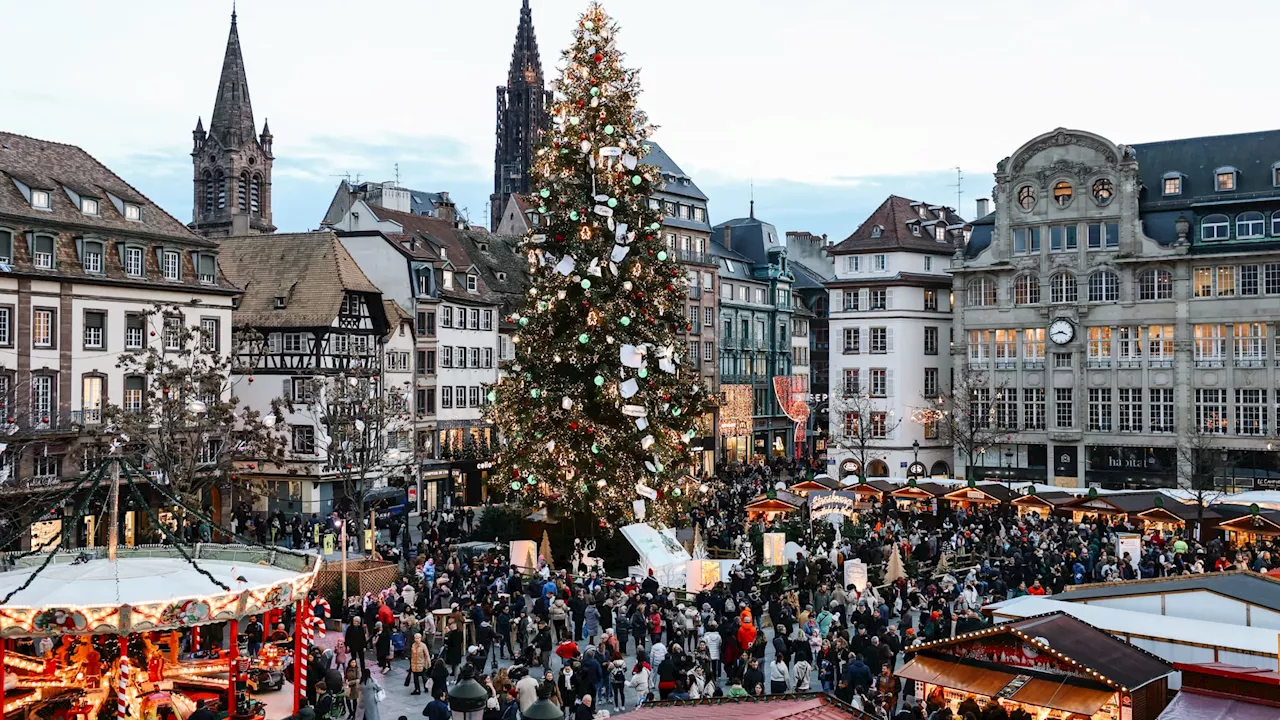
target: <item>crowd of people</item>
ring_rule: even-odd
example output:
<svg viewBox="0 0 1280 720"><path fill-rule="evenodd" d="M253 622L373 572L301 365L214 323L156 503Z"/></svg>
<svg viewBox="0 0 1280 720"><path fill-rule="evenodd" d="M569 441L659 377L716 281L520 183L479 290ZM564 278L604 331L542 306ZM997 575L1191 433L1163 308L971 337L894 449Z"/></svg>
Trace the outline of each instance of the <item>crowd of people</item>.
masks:
<svg viewBox="0 0 1280 720"><path fill-rule="evenodd" d="M943 508L937 513L873 506L829 548L805 536L797 540L815 546L779 568L736 567L727 581L694 595L662 587L654 576L613 580L583 566L564 568L565 558L542 558L535 574L521 574L501 555L461 556L456 545L474 526L460 513L425 515L410 572L382 592L351 599L341 610L345 629L336 647L316 652L308 669L308 691L315 716L378 719L378 677L399 681L428 697L422 715L437 720L448 718L447 688L465 673L488 689L486 720L517 720L540 697L558 705L565 717L586 720L656 700L826 691L871 718L944 720L952 715L936 696L918 703L913 685L893 675L917 643L947 638L988 625L979 608L992 601L1023 595L1054 595L1075 584L1243 568L1269 570L1275 556L1270 547L1229 548L1218 538L1202 544L1179 532L1149 532L1138 558L1115 557L1115 533L1135 530L1123 516L1072 518L1017 513L1013 508ZM809 469L782 465L728 468L690 517L710 546L742 550L746 503L765 489ZM872 569L872 582L861 591L843 584L842 561L858 557ZM959 716L987 720L1016 717L995 706L970 705ZM883 580L883 568L894 553L904 561L904 576ZM972 557L968 566L939 568L940 559Z"/></svg>

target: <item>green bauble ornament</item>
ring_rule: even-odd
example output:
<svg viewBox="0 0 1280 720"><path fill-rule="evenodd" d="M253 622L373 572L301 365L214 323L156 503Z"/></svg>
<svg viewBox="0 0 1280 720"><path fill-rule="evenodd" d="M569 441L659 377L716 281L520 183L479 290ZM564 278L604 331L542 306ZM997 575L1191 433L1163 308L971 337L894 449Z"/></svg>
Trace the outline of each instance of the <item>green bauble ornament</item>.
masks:
<svg viewBox="0 0 1280 720"><path fill-rule="evenodd" d="M496 401L496 392L490 390L487 394L487 399L491 402Z"/></svg>
<svg viewBox="0 0 1280 720"><path fill-rule="evenodd" d="M632 183L637 186L641 184L642 180L642 176L636 175L632 179Z"/></svg>
<svg viewBox="0 0 1280 720"><path fill-rule="evenodd" d="M539 397L540 393L539 389L534 388L530 390L530 396L535 399Z"/></svg>
<svg viewBox="0 0 1280 720"><path fill-rule="evenodd" d="M583 26L587 30L592 30L594 27L594 22L590 20L585 20Z"/></svg>
<svg viewBox="0 0 1280 720"><path fill-rule="evenodd" d="M619 320L620 324L625 327L631 323L631 319L627 316L622 316Z"/></svg>
<svg viewBox="0 0 1280 720"><path fill-rule="evenodd" d="M590 337L587 333L583 333L578 336L578 340L581 344L585 344L589 341Z"/></svg>
<svg viewBox="0 0 1280 720"><path fill-rule="evenodd" d="M655 222L650 225L648 229L651 230L656 230L660 229L661 225L659 223Z"/></svg>
<svg viewBox="0 0 1280 720"><path fill-rule="evenodd" d="M599 444L593 443L591 447L591 451L595 454L597 454L601 451L598 445Z"/></svg>
<svg viewBox="0 0 1280 720"><path fill-rule="evenodd" d="M548 211L546 206L542 204L539 208L540 215L541 214L546 214Z"/></svg>
<svg viewBox="0 0 1280 720"><path fill-rule="evenodd" d="M590 94L594 97L599 95L600 91L598 87L592 87L590 91Z"/></svg>
<svg viewBox="0 0 1280 720"><path fill-rule="evenodd" d="M540 192L540 196L543 198L548 198L550 194L550 190L546 188L543 188Z"/></svg>
<svg viewBox="0 0 1280 720"><path fill-rule="evenodd" d="M612 135L614 132L614 127L611 125L606 125L604 129L604 132L608 135Z"/></svg>
<svg viewBox="0 0 1280 720"><path fill-rule="evenodd" d="M648 374L647 368L640 368L637 374L641 379L646 378Z"/></svg>
<svg viewBox="0 0 1280 720"><path fill-rule="evenodd" d="M535 476L530 475L527 480L527 484L531 486L536 485L537 481Z"/></svg>
<svg viewBox="0 0 1280 720"><path fill-rule="evenodd" d="M672 411L672 415L676 417L678 417L681 413L681 412L679 408L674 408Z"/></svg>
<svg viewBox="0 0 1280 720"><path fill-rule="evenodd" d="M530 320L526 317L521 317L518 322L522 327L528 325L529 321Z"/></svg>
<svg viewBox="0 0 1280 720"><path fill-rule="evenodd" d="M591 281L588 279L583 279L580 284L583 289L590 289L591 285Z"/></svg>
<svg viewBox="0 0 1280 720"><path fill-rule="evenodd" d="M672 495L675 497L680 497L683 491L679 488L674 488L672 491Z"/></svg>
<svg viewBox="0 0 1280 720"><path fill-rule="evenodd" d="M659 251L657 257L660 262L668 260L668 255L666 251Z"/></svg>
<svg viewBox="0 0 1280 720"><path fill-rule="evenodd" d="M545 311L549 305L544 301L540 301L536 304L539 311Z"/></svg>
<svg viewBox="0 0 1280 720"><path fill-rule="evenodd" d="M578 220L579 216L578 212L575 210L570 212L570 219L575 221Z"/></svg>
<svg viewBox="0 0 1280 720"><path fill-rule="evenodd" d="M608 198L607 205L611 208L615 208L618 204L617 198Z"/></svg>
<svg viewBox="0 0 1280 720"><path fill-rule="evenodd" d="M511 483L512 490L520 490L523 484L517 480Z"/></svg>
<svg viewBox="0 0 1280 720"><path fill-rule="evenodd" d="M594 384L599 387L603 385L605 381L603 377L597 374L594 379Z"/></svg>

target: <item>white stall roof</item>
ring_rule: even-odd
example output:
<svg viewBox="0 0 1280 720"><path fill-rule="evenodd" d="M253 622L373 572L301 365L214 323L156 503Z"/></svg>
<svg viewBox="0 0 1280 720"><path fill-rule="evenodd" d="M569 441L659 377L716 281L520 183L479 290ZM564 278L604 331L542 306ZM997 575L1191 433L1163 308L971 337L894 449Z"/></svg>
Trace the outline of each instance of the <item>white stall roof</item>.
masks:
<svg viewBox="0 0 1280 720"><path fill-rule="evenodd" d="M1088 624L1116 635L1136 635L1184 644L1191 643L1224 649L1274 655L1280 640L1280 633L1271 630L1198 620L1165 616L1156 617L1151 614L1083 604L1064 602L1036 596L1024 596L985 606L998 621L1035 616L1060 611L1068 614Z"/></svg>

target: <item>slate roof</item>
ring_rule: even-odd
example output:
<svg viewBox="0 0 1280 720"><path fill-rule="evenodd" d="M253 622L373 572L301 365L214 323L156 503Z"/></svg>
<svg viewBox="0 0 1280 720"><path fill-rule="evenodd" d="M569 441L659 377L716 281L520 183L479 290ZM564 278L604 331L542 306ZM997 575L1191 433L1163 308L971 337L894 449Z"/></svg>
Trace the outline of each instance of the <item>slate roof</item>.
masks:
<svg viewBox="0 0 1280 720"><path fill-rule="evenodd" d="M752 271L753 260L727 248L714 240L709 245L709 254L717 259L719 267L719 277L741 281L750 281L764 283L765 281L754 277ZM726 261L731 261L732 266Z"/></svg>
<svg viewBox="0 0 1280 720"><path fill-rule="evenodd" d="M642 162L653 165L659 168L667 182L663 188L663 192L676 196L706 202L708 198L693 181L691 177L681 169L660 145L652 141L648 141L649 152Z"/></svg>
<svg viewBox="0 0 1280 720"><path fill-rule="evenodd" d="M380 304L381 292L364 274L333 231L323 230L307 233L260 235L225 238L221 243L221 266L227 277L244 291L233 317L235 325L267 328L329 327L338 314L344 294L349 291L377 295ZM286 308L275 309L275 297L286 296Z"/></svg>
<svg viewBox="0 0 1280 720"><path fill-rule="evenodd" d="M216 139L225 148L238 148L247 141L256 139L256 131L238 33L236 15L233 9L230 29L214 107L209 128L209 136Z"/></svg>
<svg viewBox="0 0 1280 720"><path fill-rule="evenodd" d="M993 239L995 224L996 213L992 212L983 217L973 221L969 240L965 247L964 257L973 258L989 247Z"/></svg>
<svg viewBox="0 0 1280 720"><path fill-rule="evenodd" d="M789 258L788 265L794 275L793 288L798 289L819 289L824 287L826 282L834 279L834 274L830 277L825 277L821 274L802 262Z"/></svg>
<svg viewBox="0 0 1280 720"><path fill-rule="evenodd" d="M1273 164L1280 162L1280 129L1246 133L1179 139L1133 145L1143 186L1140 202L1141 210L1191 207L1193 203L1256 199L1262 197L1280 197L1280 190L1273 182ZM1215 170L1226 165L1239 170L1236 190L1221 192L1215 190ZM1164 175L1172 171L1184 175L1181 195L1169 197L1162 196Z"/></svg>
<svg viewBox="0 0 1280 720"><path fill-rule="evenodd" d="M1110 597L1119 597L1205 590L1271 610L1280 612L1280 579L1247 571L1232 571L1228 572L1146 579L1121 583L1093 584L1069 588L1064 592L1053 596L1053 599L1066 602L1077 602Z"/></svg>
<svg viewBox="0 0 1280 720"><path fill-rule="evenodd" d="M741 255L750 258L753 263L762 264L769 262L769 251L774 248L781 248L785 250L785 243L774 225L753 217L734 219L718 224L712 228L712 244L720 244ZM730 242L724 242L727 233Z"/></svg>
<svg viewBox="0 0 1280 720"><path fill-rule="evenodd" d="M876 210L871 213L851 235L827 249L831 256L882 250L900 250L952 256L956 248L956 231L948 231L945 242L935 241L933 226L922 226L920 235L914 235L911 228L914 224L940 220L948 225L963 225L966 221L949 208L942 207L932 211L927 203L923 219L917 208L921 203L891 194ZM875 228L881 228L877 238Z"/></svg>
<svg viewBox="0 0 1280 720"><path fill-rule="evenodd" d="M135 236L152 235L199 247L215 247L216 243L197 236L184 225L81 148L0 131L0 174L6 176L0 184L0 215L42 222L60 222L103 231L112 231ZM61 187L78 187L80 193L100 199L98 216L86 216ZM30 187L50 191L52 210L35 210L29 200L15 183L14 179ZM140 221L132 221L124 219L122 207L115 204L114 199L140 205Z"/></svg>
<svg viewBox="0 0 1280 720"><path fill-rule="evenodd" d="M424 236L443 250L442 259L450 263L454 271L463 272L473 266L481 268L484 258L477 259L474 244L466 236L471 235L487 238L496 237L486 233L456 228L453 222L444 219L391 210L380 206L369 205L370 210L382 221L395 222L403 228L404 233ZM501 299L487 283L484 272L480 274L476 293L461 289L440 290L441 297L460 302L476 304L500 304Z"/></svg>

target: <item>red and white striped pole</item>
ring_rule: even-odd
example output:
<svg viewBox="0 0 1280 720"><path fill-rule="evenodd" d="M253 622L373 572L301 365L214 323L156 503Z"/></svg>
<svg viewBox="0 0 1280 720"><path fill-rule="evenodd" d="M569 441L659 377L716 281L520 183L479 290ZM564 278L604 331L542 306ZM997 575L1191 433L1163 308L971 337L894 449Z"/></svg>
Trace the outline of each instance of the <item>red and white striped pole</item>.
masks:
<svg viewBox="0 0 1280 720"><path fill-rule="evenodd" d="M293 651L294 665L294 673L293 682L294 686L293 711L296 716L300 708L301 700L305 692L303 685L305 673L303 648L305 623L304 619L305 609L305 600L300 600L296 602L295 619L294 647Z"/></svg>
<svg viewBox="0 0 1280 720"><path fill-rule="evenodd" d="M127 636L120 636L119 640L120 650L120 657L117 682L117 707L116 716L117 720L126 720L128 712L127 697L131 671L127 643Z"/></svg>
<svg viewBox="0 0 1280 720"><path fill-rule="evenodd" d="M239 670L238 666L239 652L238 642L239 632L238 619L234 618L228 621L229 646L228 661L227 714L228 719L236 713L236 684Z"/></svg>

